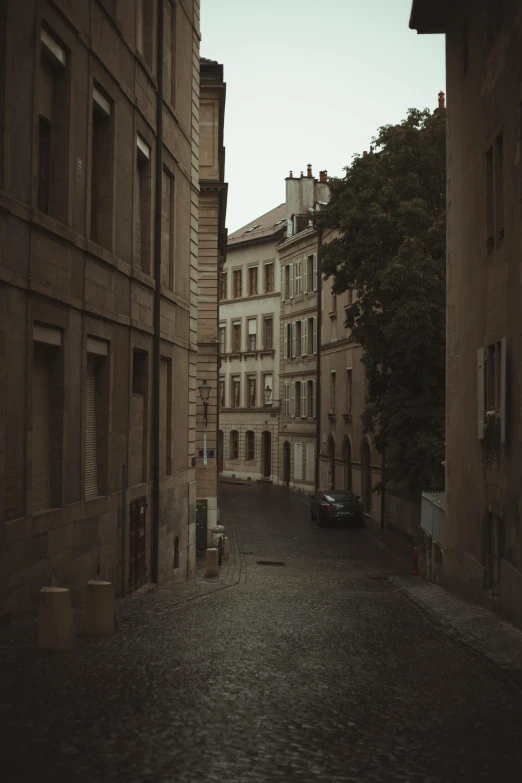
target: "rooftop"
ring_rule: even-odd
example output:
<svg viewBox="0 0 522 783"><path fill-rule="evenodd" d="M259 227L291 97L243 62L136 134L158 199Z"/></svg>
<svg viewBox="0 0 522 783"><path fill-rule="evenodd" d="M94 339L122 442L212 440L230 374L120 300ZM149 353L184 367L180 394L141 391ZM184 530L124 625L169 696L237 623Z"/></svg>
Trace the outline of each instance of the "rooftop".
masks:
<svg viewBox="0 0 522 783"><path fill-rule="evenodd" d="M286 225L285 212L287 206L283 203L239 229L228 236L228 247L233 245L252 240L269 239L272 235L276 235Z"/></svg>

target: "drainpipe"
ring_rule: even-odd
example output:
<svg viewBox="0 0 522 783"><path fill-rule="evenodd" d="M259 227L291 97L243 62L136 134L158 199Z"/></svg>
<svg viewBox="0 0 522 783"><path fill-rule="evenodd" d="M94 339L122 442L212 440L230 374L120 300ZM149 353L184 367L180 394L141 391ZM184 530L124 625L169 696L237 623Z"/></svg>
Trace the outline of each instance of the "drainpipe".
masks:
<svg viewBox="0 0 522 783"><path fill-rule="evenodd" d="M383 449L382 460L381 483L382 483L381 494L381 501L380 524L382 529L386 528L385 527L385 500L386 496L385 483L385 477L386 455L386 448Z"/></svg>
<svg viewBox="0 0 522 783"><path fill-rule="evenodd" d="M156 139L155 197L154 236L154 278L155 282L154 301L153 373L153 403L152 448L153 481L152 504L151 582L157 584L159 565L159 518L160 504L159 500L160 440L159 423L160 417L160 327L161 287L161 234L162 222L163 128L163 34L164 0L158 0L157 49L157 100L156 123L157 130Z"/></svg>
<svg viewBox="0 0 522 783"><path fill-rule="evenodd" d="M322 284L321 263L320 259L322 244L322 227L320 226L316 229L318 234L317 289L318 296L317 305L317 358L316 381L316 451L315 478L315 486L316 494L319 490L320 472L321 432L321 368L320 364L321 360L322 324Z"/></svg>

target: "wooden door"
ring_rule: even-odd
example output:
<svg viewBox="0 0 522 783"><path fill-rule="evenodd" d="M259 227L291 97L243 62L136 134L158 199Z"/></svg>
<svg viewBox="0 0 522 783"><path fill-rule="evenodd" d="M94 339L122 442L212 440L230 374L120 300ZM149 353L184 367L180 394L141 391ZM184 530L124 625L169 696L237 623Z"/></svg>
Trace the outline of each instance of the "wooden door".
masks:
<svg viewBox="0 0 522 783"><path fill-rule="evenodd" d="M264 453L263 476L266 478L270 478L271 474L271 433L266 430L263 434L263 447Z"/></svg>

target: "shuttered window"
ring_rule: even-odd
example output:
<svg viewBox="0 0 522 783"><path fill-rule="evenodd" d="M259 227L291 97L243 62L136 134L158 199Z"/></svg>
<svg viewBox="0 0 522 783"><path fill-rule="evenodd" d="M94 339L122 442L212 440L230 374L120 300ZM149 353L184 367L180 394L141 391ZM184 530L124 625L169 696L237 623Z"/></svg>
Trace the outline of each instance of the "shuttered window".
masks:
<svg viewBox="0 0 522 783"><path fill-rule="evenodd" d="M32 467L32 512L51 508L51 467L50 444L50 385L51 381L50 368L50 353L52 349L42 343L34 343L32 393L32 455L31 459Z"/></svg>
<svg viewBox="0 0 522 783"><path fill-rule="evenodd" d="M96 383L96 356L88 353L87 358L87 368L85 388L86 402L85 435L85 496L99 495L98 472L97 424Z"/></svg>
<svg viewBox="0 0 522 783"><path fill-rule="evenodd" d="M298 480L302 480L302 443L294 443L294 479Z"/></svg>
<svg viewBox="0 0 522 783"><path fill-rule="evenodd" d="M52 66L47 57L43 56L41 58L40 80L39 95L39 115L50 123L52 122L53 108L54 76Z"/></svg>
<svg viewBox="0 0 522 783"><path fill-rule="evenodd" d="M314 445L311 443L307 443L306 448L306 480L311 482L314 481L315 473L315 462Z"/></svg>

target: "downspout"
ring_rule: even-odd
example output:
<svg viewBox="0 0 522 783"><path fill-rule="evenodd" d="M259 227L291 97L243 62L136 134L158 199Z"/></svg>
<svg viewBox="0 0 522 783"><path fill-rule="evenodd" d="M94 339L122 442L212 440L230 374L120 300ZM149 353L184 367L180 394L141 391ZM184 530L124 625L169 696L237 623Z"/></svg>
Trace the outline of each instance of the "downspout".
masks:
<svg viewBox="0 0 522 783"><path fill-rule="evenodd" d="M315 476L315 486L316 494L319 490L319 483L321 440L321 353L322 331L322 285L321 262L322 234L322 227L320 226L316 229L318 234L317 273L317 291L318 295L317 306L317 355L316 382L316 453Z"/></svg>
<svg viewBox="0 0 522 783"><path fill-rule="evenodd" d="M159 524L160 504L159 491L160 457L160 434L159 430L160 414L160 363L161 359L160 344L161 273L161 238L162 218L163 138L163 34L164 0L158 0L157 47L157 88L155 188L154 251L154 278L155 282L154 301L153 373L153 403L152 448L153 481L152 506L151 582L157 584L159 568Z"/></svg>

